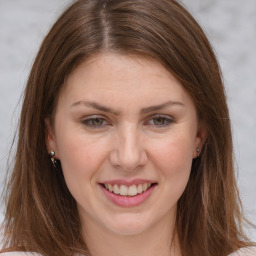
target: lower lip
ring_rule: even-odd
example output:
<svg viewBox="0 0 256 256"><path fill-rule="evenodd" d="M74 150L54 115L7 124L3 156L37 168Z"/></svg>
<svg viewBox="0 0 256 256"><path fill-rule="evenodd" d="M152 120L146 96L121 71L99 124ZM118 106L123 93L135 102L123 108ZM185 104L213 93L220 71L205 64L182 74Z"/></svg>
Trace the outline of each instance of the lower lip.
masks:
<svg viewBox="0 0 256 256"><path fill-rule="evenodd" d="M135 196L123 196L115 194L111 192L106 189L101 185L100 186L103 192L110 201L116 205L122 207L134 207L139 205L146 201L149 198L156 186L156 185L151 186L147 191L140 193L142 194L138 194Z"/></svg>

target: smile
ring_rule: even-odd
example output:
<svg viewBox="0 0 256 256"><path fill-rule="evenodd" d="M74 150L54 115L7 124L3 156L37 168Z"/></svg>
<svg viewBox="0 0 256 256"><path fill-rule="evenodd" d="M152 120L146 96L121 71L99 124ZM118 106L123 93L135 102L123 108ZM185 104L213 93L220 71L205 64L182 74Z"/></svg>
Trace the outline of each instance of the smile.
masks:
<svg viewBox="0 0 256 256"><path fill-rule="evenodd" d="M140 181L138 180L134 182L121 182L123 181L116 182L112 181L112 182L101 183L99 184L102 191L106 198L116 205L120 207L133 207L138 206L144 203L151 195L157 186L159 184L147 181Z"/></svg>
<svg viewBox="0 0 256 256"><path fill-rule="evenodd" d="M104 187L109 191L115 194L123 196L135 196L138 194L140 194L146 191L151 187L153 183L144 183L142 184L132 185L130 186L114 184L113 185L109 184L104 184Z"/></svg>

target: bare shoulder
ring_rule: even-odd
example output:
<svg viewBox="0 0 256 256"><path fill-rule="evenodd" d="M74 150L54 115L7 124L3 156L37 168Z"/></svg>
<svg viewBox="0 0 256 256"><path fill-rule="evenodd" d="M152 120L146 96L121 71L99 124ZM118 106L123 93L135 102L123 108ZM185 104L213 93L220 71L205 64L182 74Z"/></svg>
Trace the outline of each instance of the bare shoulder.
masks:
<svg viewBox="0 0 256 256"><path fill-rule="evenodd" d="M42 255L38 253L28 252L3 252L5 253L0 253L0 256L42 256Z"/></svg>
<svg viewBox="0 0 256 256"><path fill-rule="evenodd" d="M243 248L229 255L230 256L256 256L256 247L251 247L247 248Z"/></svg>

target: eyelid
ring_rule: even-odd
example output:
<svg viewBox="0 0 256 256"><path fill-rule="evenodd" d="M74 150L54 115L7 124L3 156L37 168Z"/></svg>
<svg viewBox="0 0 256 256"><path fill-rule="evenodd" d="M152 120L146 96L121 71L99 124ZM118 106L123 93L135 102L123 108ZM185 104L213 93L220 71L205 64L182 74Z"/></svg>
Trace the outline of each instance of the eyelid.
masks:
<svg viewBox="0 0 256 256"><path fill-rule="evenodd" d="M169 123L161 125L147 124L149 125L157 127L157 128L166 127L172 124L175 120L172 116L164 114L152 114L154 115L150 115L146 120L147 123L152 120L156 118L161 118L168 122Z"/></svg>
<svg viewBox="0 0 256 256"><path fill-rule="evenodd" d="M97 129L104 128L107 126L111 125L111 123L107 117L103 115L99 114L100 115L95 114L93 115L84 116L81 121L82 124L87 127L93 129ZM170 126L175 120L172 116L164 114L153 114L149 116L148 116L143 124L143 125L152 126L158 128ZM158 118L162 119L166 122L163 124L151 124L148 122ZM95 122L95 119L101 119L104 124L97 125L91 124L89 122L94 120Z"/></svg>
<svg viewBox="0 0 256 256"><path fill-rule="evenodd" d="M149 119L160 117L160 118L164 118L172 120L174 120L174 117L170 115L166 114L161 114L155 113L157 114L153 114L147 117L149 118L146 119L150 120Z"/></svg>
<svg viewBox="0 0 256 256"><path fill-rule="evenodd" d="M97 129L104 128L109 125L110 125L110 123L107 118L103 115L88 115L90 116L83 117L81 121L81 123L87 127L94 129ZM87 124L91 121L96 119L100 119L104 121L102 122L106 122L106 124L97 126L98 125L89 124Z"/></svg>

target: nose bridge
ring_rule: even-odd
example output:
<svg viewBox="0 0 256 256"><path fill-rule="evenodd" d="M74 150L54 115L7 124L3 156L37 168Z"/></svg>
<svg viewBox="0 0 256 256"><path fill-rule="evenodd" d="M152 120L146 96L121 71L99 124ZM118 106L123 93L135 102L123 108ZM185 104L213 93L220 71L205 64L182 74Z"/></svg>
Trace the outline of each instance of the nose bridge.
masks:
<svg viewBox="0 0 256 256"><path fill-rule="evenodd" d="M114 159L114 164L119 166L120 167L125 170L133 170L140 166L144 165L145 163L146 157L142 142L141 134L138 128L135 124L128 124L130 125L125 125L119 129L118 133L117 134L117 142L115 152L113 152L114 156L112 159Z"/></svg>

